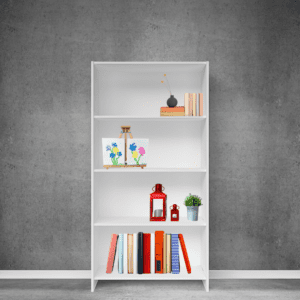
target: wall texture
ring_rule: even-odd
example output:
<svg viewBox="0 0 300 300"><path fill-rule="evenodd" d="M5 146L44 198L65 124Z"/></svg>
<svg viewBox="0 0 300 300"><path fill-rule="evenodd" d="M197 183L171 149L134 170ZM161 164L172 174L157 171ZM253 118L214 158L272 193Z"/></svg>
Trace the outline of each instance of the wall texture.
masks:
<svg viewBox="0 0 300 300"><path fill-rule="evenodd" d="M65 1L58 0L40 1L17 1L1 0L0 5L0 157L0 269L90 269L90 64L91 60L106 61L210 61L210 164L211 169L210 192L210 263L211 269L300 269L300 264L300 212L299 189L300 175L300 87L299 83L300 67L300 1L252 1L248 0L172 1L145 0L141 1Z"/></svg>

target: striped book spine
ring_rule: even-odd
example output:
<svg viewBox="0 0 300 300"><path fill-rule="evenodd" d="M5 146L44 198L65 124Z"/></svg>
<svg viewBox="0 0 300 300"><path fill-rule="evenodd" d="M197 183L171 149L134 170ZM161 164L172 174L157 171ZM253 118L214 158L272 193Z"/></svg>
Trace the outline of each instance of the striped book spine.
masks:
<svg viewBox="0 0 300 300"><path fill-rule="evenodd" d="M178 234L172 234L171 237L171 243L172 261L172 273L175 274L179 274L180 270L179 259L179 247Z"/></svg>
<svg viewBox="0 0 300 300"><path fill-rule="evenodd" d="M123 274L124 266L124 234L119 234L119 244L118 251L119 257L118 272L119 274Z"/></svg>

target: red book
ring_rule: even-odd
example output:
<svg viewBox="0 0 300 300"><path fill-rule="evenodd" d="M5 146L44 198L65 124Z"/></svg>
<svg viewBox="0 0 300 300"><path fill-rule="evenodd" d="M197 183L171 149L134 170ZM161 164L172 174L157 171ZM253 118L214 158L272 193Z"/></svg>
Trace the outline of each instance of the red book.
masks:
<svg viewBox="0 0 300 300"><path fill-rule="evenodd" d="M155 231L155 273L163 273L163 247L164 235L164 231Z"/></svg>
<svg viewBox="0 0 300 300"><path fill-rule="evenodd" d="M116 248L117 244L118 235L116 234L112 234L111 236L111 240L110 245L108 258L107 262L106 273L112 273L113 268L115 259Z"/></svg>
<svg viewBox="0 0 300 300"><path fill-rule="evenodd" d="M190 262L188 256L188 255L185 244L184 239L182 234L178 234L183 254L187 270L188 273L191 273L191 269Z"/></svg>
<svg viewBox="0 0 300 300"><path fill-rule="evenodd" d="M151 234L149 233L144 233L143 236L143 273L148 274L152 273L151 272Z"/></svg>

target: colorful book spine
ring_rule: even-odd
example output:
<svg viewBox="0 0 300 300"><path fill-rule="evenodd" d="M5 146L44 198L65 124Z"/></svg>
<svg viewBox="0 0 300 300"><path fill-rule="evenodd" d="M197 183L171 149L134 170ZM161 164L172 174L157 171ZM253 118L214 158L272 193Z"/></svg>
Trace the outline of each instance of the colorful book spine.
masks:
<svg viewBox="0 0 300 300"><path fill-rule="evenodd" d="M199 109L199 116L203 116L203 93L199 93L199 105L198 103Z"/></svg>
<svg viewBox="0 0 300 300"><path fill-rule="evenodd" d="M179 274L180 270L179 259L179 249L178 234L172 234L171 237L171 242L172 260L172 274Z"/></svg>
<svg viewBox="0 0 300 300"><path fill-rule="evenodd" d="M133 234L128 234L127 243L127 257L128 263L127 261L128 269L128 274L133 274Z"/></svg>
<svg viewBox="0 0 300 300"><path fill-rule="evenodd" d="M118 244L119 242L118 253L119 258L118 267L118 272L119 274L123 274L123 269L124 265L123 260L124 262L124 234L119 234L119 240Z"/></svg>
<svg viewBox="0 0 300 300"><path fill-rule="evenodd" d="M116 251L118 236L117 234L112 234L111 236L111 240L110 245L108 258L107 262L106 273L112 273L114 264Z"/></svg>
<svg viewBox="0 0 300 300"><path fill-rule="evenodd" d="M189 112L189 93L185 93L184 96L184 104L185 112L185 116L188 116Z"/></svg>
<svg viewBox="0 0 300 300"><path fill-rule="evenodd" d="M185 116L185 112L161 112L160 115L162 117L168 117L181 116Z"/></svg>
<svg viewBox="0 0 300 300"><path fill-rule="evenodd" d="M163 112L185 112L185 107L183 106L177 106L175 107L161 107L160 111Z"/></svg>
<svg viewBox="0 0 300 300"><path fill-rule="evenodd" d="M151 274L154 274L156 272L155 261L155 233L151 233Z"/></svg>
<svg viewBox="0 0 300 300"><path fill-rule="evenodd" d="M164 238L163 251L163 273L167 273L167 234L164 234Z"/></svg>
<svg viewBox="0 0 300 300"><path fill-rule="evenodd" d="M127 251L127 234L124 234L123 245L123 255L124 253L123 258L124 258L123 261L124 266L123 269L125 274L129 273L128 272L128 266Z"/></svg>
<svg viewBox="0 0 300 300"><path fill-rule="evenodd" d="M138 274L143 274L143 243L143 234L144 233L140 232L138 234L138 241L137 246L138 250L137 253L138 269L137 267Z"/></svg>
<svg viewBox="0 0 300 300"><path fill-rule="evenodd" d="M189 107L188 116L193 116L193 97L191 93L189 93Z"/></svg>
<svg viewBox="0 0 300 300"><path fill-rule="evenodd" d="M164 231L155 231L155 273L163 273L163 243Z"/></svg>
<svg viewBox="0 0 300 300"><path fill-rule="evenodd" d="M137 258L138 251L137 242L137 233L134 233L133 236L133 274L137 274L138 269L137 268L137 261L138 263Z"/></svg>
<svg viewBox="0 0 300 300"><path fill-rule="evenodd" d="M171 234L167 234L166 236L167 242L167 255L166 259L167 263L166 266L167 264L167 273L171 273Z"/></svg>
<svg viewBox="0 0 300 300"><path fill-rule="evenodd" d="M151 272L151 234L149 233L144 233L143 236L143 273L146 274L150 274Z"/></svg>
<svg viewBox="0 0 300 300"><path fill-rule="evenodd" d="M192 116L197 116L197 112L196 108L197 104L197 94L195 93L192 94L193 107Z"/></svg>
<svg viewBox="0 0 300 300"><path fill-rule="evenodd" d="M188 255L185 244L184 239L182 234L179 234L179 238L183 255L185 262L187 270L187 271L190 275L191 272L191 268L190 263L188 256Z"/></svg>

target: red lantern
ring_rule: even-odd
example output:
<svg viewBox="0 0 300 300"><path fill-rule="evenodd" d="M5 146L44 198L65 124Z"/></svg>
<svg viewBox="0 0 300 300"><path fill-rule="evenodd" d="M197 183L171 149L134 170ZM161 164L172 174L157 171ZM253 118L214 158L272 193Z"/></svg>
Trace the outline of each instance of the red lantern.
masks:
<svg viewBox="0 0 300 300"><path fill-rule="evenodd" d="M150 221L166 221L166 199L167 195L163 193L164 188L165 189L162 185L163 184L156 184L155 189L155 192L152 187L153 193L150 194Z"/></svg>
<svg viewBox="0 0 300 300"><path fill-rule="evenodd" d="M179 221L179 211L180 207L175 204L172 205L174 206L170 206L171 212L171 221Z"/></svg>

